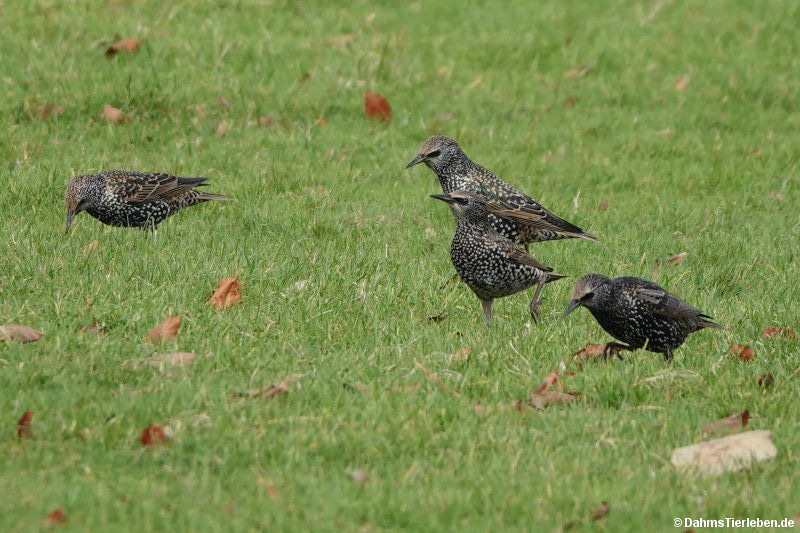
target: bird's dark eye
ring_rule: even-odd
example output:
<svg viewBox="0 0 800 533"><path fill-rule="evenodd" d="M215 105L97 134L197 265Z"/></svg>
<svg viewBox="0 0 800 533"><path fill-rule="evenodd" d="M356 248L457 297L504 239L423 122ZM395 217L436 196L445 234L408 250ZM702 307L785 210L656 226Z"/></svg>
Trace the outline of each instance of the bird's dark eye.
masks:
<svg viewBox="0 0 800 533"><path fill-rule="evenodd" d="M434 150L430 152L429 152L426 157L430 158L434 157L438 157L440 154L440 150Z"/></svg>
<svg viewBox="0 0 800 533"><path fill-rule="evenodd" d="M584 302L589 300L593 297L594 293L593 292L589 292L585 294L580 298L580 301Z"/></svg>

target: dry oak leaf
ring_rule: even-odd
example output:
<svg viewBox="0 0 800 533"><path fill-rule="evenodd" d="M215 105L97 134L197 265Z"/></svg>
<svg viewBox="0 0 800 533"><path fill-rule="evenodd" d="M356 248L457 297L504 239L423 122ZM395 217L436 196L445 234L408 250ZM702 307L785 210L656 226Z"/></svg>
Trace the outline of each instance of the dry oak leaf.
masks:
<svg viewBox="0 0 800 533"><path fill-rule="evenodd" d="M575 360L581 358L588 359L602 357L603 355L605 344L595 344L591 343L586 345L586 347L579 350L573 354Z"/></svg>
<svg viewBox="0 0 800 533"><path fill-rule="evenodd" d="M23 343L26 343L38 341L43 335L43 333L26 326L13 324L7 324L0 327L0 340L7 341L15 341Z"/></svg>
<svg viewBox="0 0 800 533"><path fill-rule="evenodd" d="M391 107L387 99L378 93L369 92L365 92L364 99L364 106L365 112L368 117L375 117L387 121L391 120Z"/></svg>
<svg viewBox="0 0 800 533"><path fill-rule="evenodd" d="M744 411L733 414L727 417L710 422L703 429L703 433L710 435L722 435L739 431L745 427L749 421L750 415L748 410L744 410Z"/></svg>
<svg viewBox="0 0 800 533"><path fill-rule="evenodd" d="M673 88L677 91L681 91L685 90L689 83L690 79L688 75L680 75L673 84Z"/></svg>
<svg viewBox="0 0 800 533"><path fill-rule="evenodd" d="M32 413L30 410L26 410L22 416L18 419L17 424L17 434L18 438L31 438L31 429Z"/></svg>
<svg viewBox="0 0 800 533"><path fill-rule="evenodd" d="M676 254L672 255L668 258L668 262L671 264L676 264L680 263L688 256L688 252L683 252Z"/></svg>
<svg viewBox="0 0 800 533"><path fill-rule="evenodd" d="M64 510L59 507L51 512L44 518L42 523L44 527L48 527L57 525L63 523L66 519L66 514Z"/></svg>
<svg viewBox="0 0 800 533"><path fill-rule="evenodd" d="M605 516L609 513L610 509L608 502L602 501L599 506L594 509L591 514L591 520L595 521Z"/></svg>
<svg viewBox="0 0 800 533"><path fill-rule="evenodd" d="M158 342L175 337L180 327L181 321L181 317L177 315L171 315L164 318L164 320L157 326L150 330L147 339L148 339L154 342Z"/></svg>
<svg viewBox="0 0 800 533"><path fill-rule="evenodd" d="M130 38L118 41L106 49L105 53L106 57L111 57L120 51L126 51L133 52L137 51L140 45L143 41L143 39Z"/></svg>
<svg viewBox="0 0 800 533"><path fill-rule="evenodd" d="M217 287L213 292L211 296L206 303L213 306L218 310L231 307L238 303L242 302L240 283L238 277L228 277L219 279Z"/></svg>
<svg viewBox="0 0 800 533"><path fill-rule="evenodd" d="M272 384L262 388L256 389L251 389L243 393L231 393L230 396L238 398L245 398L249 399L260 398L272 398L281 395L287 394L290 390L290 384L293 380L292 376L288 376L283 380L276 384Z"/></svg>
<svg viewBox="0 0 800 533"><path fill-rule="evenodd" d="M546 391L553 385L559 382L558 371L553 371L531 392L534 394L539 394Z"/></svg>
<svg viewBox="0 0 800 533"><path fill-rule="evenodd" d="M196 354L189 352L173 352L146 359L145 362L150 365L158 367L164 364L168 364L174 366L185 366L195 361L197 357Z"/></svg>
<svg viewBox="0 0 800 533"><path fill-rule="evenodd" d="M795 331L786 327L776 326L774 327L769 327L764 330L762 335L765 337L779 337L795 339L796 335Z"/></svg>
<svg viewBox="0 0 800 533"><path fill-rule="evenodd" d="M103 118L110 122L119 123L124 122L128 120L128 116L126 115L119 109L107 104L104 104L103 109L100 115L100 118Z"/></svg>
<svg viewBox="0 0 800 533"><path fill-rule="evenodd" d="M747 467L753 462L771 459L777 456L777 449L772 442L770 429L744 432L675 449L672 454L670 461L674 466L682 469L695 470L706 474L715 475L730 471L737 471Z"/></svg>
<svg viewBox="0 0 800 533"><path fill-rule="evenodd" d="M46 119L52 117L57 117L64 113L64 109L61 105L47 104L40 106L36 111L36 115L42 119Z"/></svg>
<svg viewBox="0 0 800 533"><path fill-rule="evenodd" d="M755 355L753 349L749 345L738 344L731 346L730 350L732 354L738 356L739 359L746 361L752 361Z"/></svg>
<svg viewBox="0 0 800 533"><path fill-rule="evenodd" d="M165 442L169 438L161 426L154 423L152 423L145 427L140 436L140 443L144 446L149 446Z"/></svg>

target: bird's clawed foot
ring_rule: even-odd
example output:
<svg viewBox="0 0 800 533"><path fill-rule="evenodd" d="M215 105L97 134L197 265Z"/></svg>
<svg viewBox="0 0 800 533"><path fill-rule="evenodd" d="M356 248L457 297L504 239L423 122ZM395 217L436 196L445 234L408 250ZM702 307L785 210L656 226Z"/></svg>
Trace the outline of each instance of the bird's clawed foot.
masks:
<svg viewBox="0 0 800 533"><path fill-rule="evenodd" d="M532 321L537 324L538 320L538 315L539 317L538 308L542 302L542 300L538 298L534 298L530 303L529 309Z"/></svg>
<svg viewBox="0 0 800 533"><path fill-rule="evenodd" d="M633 351L631 347L619 343L611 342L606 344L603 349L603 359L607 360L609 356L614 357L615 356L621 360L623 359L619 352L625 350L629 351Z"/></svg>

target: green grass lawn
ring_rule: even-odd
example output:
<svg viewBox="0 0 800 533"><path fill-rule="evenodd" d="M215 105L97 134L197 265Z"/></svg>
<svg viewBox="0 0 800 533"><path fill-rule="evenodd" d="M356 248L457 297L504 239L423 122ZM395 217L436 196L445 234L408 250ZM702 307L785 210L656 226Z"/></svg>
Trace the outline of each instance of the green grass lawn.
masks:
<svg viewBox="0 0 800 533"><path fill-rule="evenodd" d="M800 329L798 162L800 123L800 4L793 2L433 2L344 4L246 0L194 2L65 2L12 0L1 5L0 202L0 323L24 324L45 332L39 343L0 343L0 531L35 531L52 509L64 509L63 531L325 531L672 530L675 516L781 518L799 513L800 385L798 340L762 337L769 325ZM599 243L571 240L532 245L535 257L571 278L547 285L538 325L526 314L530 291L497 301L492 328L485 327L477 298L453 276L448 250L454 221L445 206L427 196L441 190L427 168L403 169L427 135L450 134L477 161L601 239ZM561 319L574 279L591 271L651 278L729 327L695 333L667 365L660 355L643 351L563 377L566 389L582 394L574 403L520 412L510 407L587 343L611 340L584 309ZM112 167L210 177L208 190L238 198L190 208L161 224L156 241L136 230L106 227L82 213L65 238L63 187L72 176ZM706 422L749 408L752 429L772 429L779 457L741 472L708 478L675 471L668 462L673 448L702 440ZM204 303L221 276L241 278L244 303L219 313ZM393 104L392 122L368 121L363 110L364 91L379 91ZM169 313L184 319L176 339L156 347L142 338ZM244 399L230 396L287 378L295 379L283 397ZM194 364L153 368L143 360L177 350L199 354ZM170 443L145 450L137 439L149 422L169 428ZM106 46L128 37L145 38L138 52L104 58ZM105 103L120 108L131 120L114 125L99 117ZM33 413L30 439L17 439L16 420L28 409ZM728 353L739 342L754 347L755 360L744 363ZM106 335L75 331L95 319L106 325ZM589 516L603 500L611 513L594 523ZM63 107L61 116L39 117L45 103ZM772 372L776 386L763 390L756 376ZM439 376L446 388L428 378L417 362ZM679 251L689 255L675 266L666 259ZM667 369L665 380L640 382ZM426 317L447 312L441 323Z"/></svg>

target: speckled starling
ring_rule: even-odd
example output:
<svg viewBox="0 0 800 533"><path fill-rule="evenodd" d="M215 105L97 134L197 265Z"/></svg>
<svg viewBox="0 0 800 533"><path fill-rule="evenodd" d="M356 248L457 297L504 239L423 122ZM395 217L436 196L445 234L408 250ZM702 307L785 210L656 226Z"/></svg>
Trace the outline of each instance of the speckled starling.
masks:
<svg viewBox="0 0 800 533"><path fill-rule="evenodd" d="M149 173L120 170L107 170L97 174L75 176L67 186L65 196L67 212L65 231L69 229L74 216L81 211L85 211L105 224L116 226L135 227L154 230L160 222L184 208L209 200L230 200L231 198L221 195L194 190L195 187L204 185L205 177L186 178L160 173Z"/></svg>
<svg viewBox="0 0 800 533"><path fill-rule="evenodd" d="M431 195L449 204L457 219L457 228L451 244L451 258L454 266L461 279L467 284L481 301L487 325L491 320L493 299L514 294L536 285L536 290L530 305L531 316L536 319L540 293L544 284L565 277L552 272L552 268L542 265L531 256L515 245L513 241L493 230L489 219L492 209L480 194L464 191L454 191L448 194Z"/></svg>
<svg viewBox="0 0 800 533"><path fill-rule="evenodd" d="M587 274L578 281L573 290L572 299L565 311L564 317L580 305L586 307L606 332L626 344L609 343L605 346L604 355L617 354L621 350L632 351L643 347L649 351L662 353L666 361L672 359L672 351L682 345L689 334L704 328L723 328L700 310L688 304L654 283L637 277L622 277L613 279L600 274Z"/></svg>
<svg viewBox="0 0 800 533"><path fill-rule="evenodd" d="M515 210L524 215L534 215L534 218L523 221L515 220L511 217L490 216L492 228L502 235L526 247L528 243L567 238L582 238L596 241L596 237L586 232L556 215L527 195L508 184L487 169L470 160L454 139L443 136L432 136L423 143L418 155L407 164L406 169L423 162L436 174L444 193L462 190L484 194L488 193L504 203L508 209Z"/></svg>

